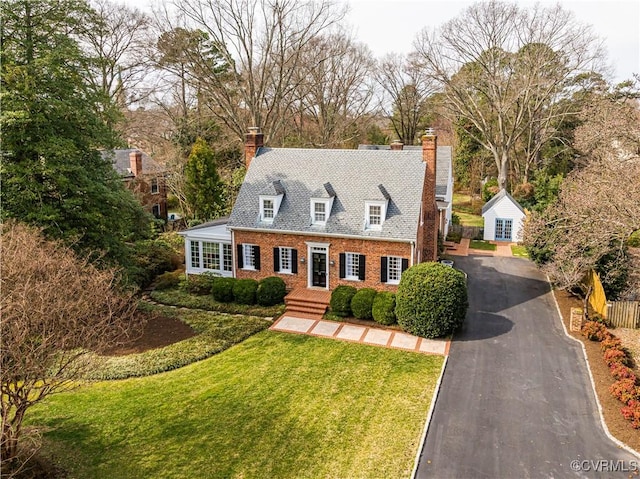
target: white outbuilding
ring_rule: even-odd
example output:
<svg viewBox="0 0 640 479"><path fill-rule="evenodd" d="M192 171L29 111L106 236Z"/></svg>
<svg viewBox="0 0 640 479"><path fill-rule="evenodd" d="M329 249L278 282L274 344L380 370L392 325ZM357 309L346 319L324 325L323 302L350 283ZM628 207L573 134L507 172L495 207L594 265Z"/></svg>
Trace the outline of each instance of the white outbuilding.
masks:
<svg viewBox="0 0 640 479"><path fill-rule="evenodd" d="M522 240L522 230L526 214L524 209L520 205L504 188L482 207L482 214L484 221L484 240L493 241L518 242Z"/></svg>

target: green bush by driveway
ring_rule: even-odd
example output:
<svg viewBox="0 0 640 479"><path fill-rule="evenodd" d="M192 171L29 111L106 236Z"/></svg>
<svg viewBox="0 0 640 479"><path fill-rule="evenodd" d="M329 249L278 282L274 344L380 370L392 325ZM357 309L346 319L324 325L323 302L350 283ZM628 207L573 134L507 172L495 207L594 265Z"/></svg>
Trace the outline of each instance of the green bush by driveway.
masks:
<svg viewBox="0 0 640 479"><path fill-rule="evenodd" d="M427 338L433 338L442 337L450 334L463 323L468 305L466 281L463 273L453 268L448 267L438 263L429 262L416 265L405 271L402 275L396 297L396 312L398 323L406 332Z"/></svg>
<svg viewBox="0 0 640 479"><path fill-rule="evenodd" d="M166 374L91 385L53 397L35 407L27 419L30 425L40 427L45 441L45 454L54 453L71 478L98 479L143 479L276 478L280 479L329 478L405 478L410 476L427 412L443 360L439 357L306 336L264 331L219 355Z"/></svg>

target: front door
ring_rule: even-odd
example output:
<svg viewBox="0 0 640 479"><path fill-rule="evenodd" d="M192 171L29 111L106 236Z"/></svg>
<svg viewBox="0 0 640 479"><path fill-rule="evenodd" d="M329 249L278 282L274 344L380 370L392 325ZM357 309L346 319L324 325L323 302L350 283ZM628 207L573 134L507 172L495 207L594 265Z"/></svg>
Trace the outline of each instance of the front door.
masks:
<svg viewBox="0 0 640 479"><path fill-rule="evenodd" d="M312 252L312 286L317 287L321 287L326 288L327 282L327 274L326 270L327 262L327 256L325 252Z"/></svg>

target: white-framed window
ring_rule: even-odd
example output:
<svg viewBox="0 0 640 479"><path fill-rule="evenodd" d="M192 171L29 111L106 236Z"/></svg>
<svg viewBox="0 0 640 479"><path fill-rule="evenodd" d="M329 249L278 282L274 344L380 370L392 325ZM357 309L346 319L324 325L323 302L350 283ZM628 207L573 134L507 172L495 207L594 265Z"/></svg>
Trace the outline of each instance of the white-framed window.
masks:
<svg viewBox="0 0 640 479"><path fill-rule="evenodd" d="M265 221L272 221L274 217L274 203L272 199L263 199L262 202L262 219Z"/></svg>
<svg viewBox="0 0 640 479"><path fill-rule="evenodd" d="M202 242L202 266L204 269L215 270L220 270L220 247L219 243L207 242Z"/></svg>
<svg viewBox="0 0 640 479"><path fill-rule="evenodd" d="M223 270L230 272L234 269L233 268L232 245L224 243L223 246Z"/></svg>
<svg viewBox="0 0 640 479"><path fill-rule="evenodd" d="M151 181L150 189L152 194L158 194L159 192L159 183L157 178L152 178Z"/></svg>
<svg viewBox="0 0 640 479"><path fill-rule="evenodd" d="M314 213L313 211L314 218L313 222L316 223L326 223L326 204L323 202L315 202L314 205Z"/></svg>
<svg viewBox="0 0 640 479"><path fill-rule="evenodd" d="M292 249L285 247L280 247L279 249L280 259L279 257L280 263L280 273L292 273Z"/></svg>
<svg viewBox="0 0 640 479"><path fill-rule="evenodd" d="M360 280L360 254L354 253L345 253L345 279L354 280Z"/></svg>
<svg viewBox="0 0 640 479"><path fill-rule="evenodd" d="M391 284L399 284L402 271L402 258L393 256L389 256L387 259L387 282Z"/></svg>
<svg viewBox="0 0 640 479"><path fill-rule="evenodd" d="M249 244L242 244L243 262L243 269L255 269L255 245Z"/></svg>
<svg viewBox="0 0 640 479"><path fill-rule="evenodd" d="M200 241L190 241L190 251L191 267L196 268L201 268L200 261Z"/></svg>
<svg viewBox="0 0 640 479"><path fill-rule="evenodd" d="M364 221L365 225L365 229L372 230L381 230L386 216L387 205L386 201L367 201L365 204L365 216Z"/></svg>

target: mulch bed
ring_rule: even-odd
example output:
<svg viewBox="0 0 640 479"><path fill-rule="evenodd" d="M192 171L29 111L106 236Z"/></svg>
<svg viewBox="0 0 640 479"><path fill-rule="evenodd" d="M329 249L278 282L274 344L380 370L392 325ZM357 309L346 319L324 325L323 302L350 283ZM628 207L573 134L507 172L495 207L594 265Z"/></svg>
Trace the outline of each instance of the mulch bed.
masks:
<svg viewBox="0 0 640 479"><path fill-rule="evenodd" d="M141 353L145 351L170 345L197 335L197 333L188 325L176 318L166 316L158 314L148 315L141 329L133 333L130 340L107 350L102 354L110 356L121 356L131 354Z"/></svg>
<svg viewBox="0 0 640 479"><path fill-rule="evenodd" d="M603 353L598 342L588 340L578 332L570 332L569 320L571 307L582 308L582 301L564 291L555 290L554 293L562 314L565 326L570 335L579 340L585 345L591 371L595 384L598 397L603 410L603 415L610 433L615 437L635 450L640 452L640 430L632 429L630 421L625 420L620 411L624 405L610 394L609 387L615 381L602 357ZM640 375L637 364L635 368L636 374ZM613 328L613 335L617 334Z"/></svg>

